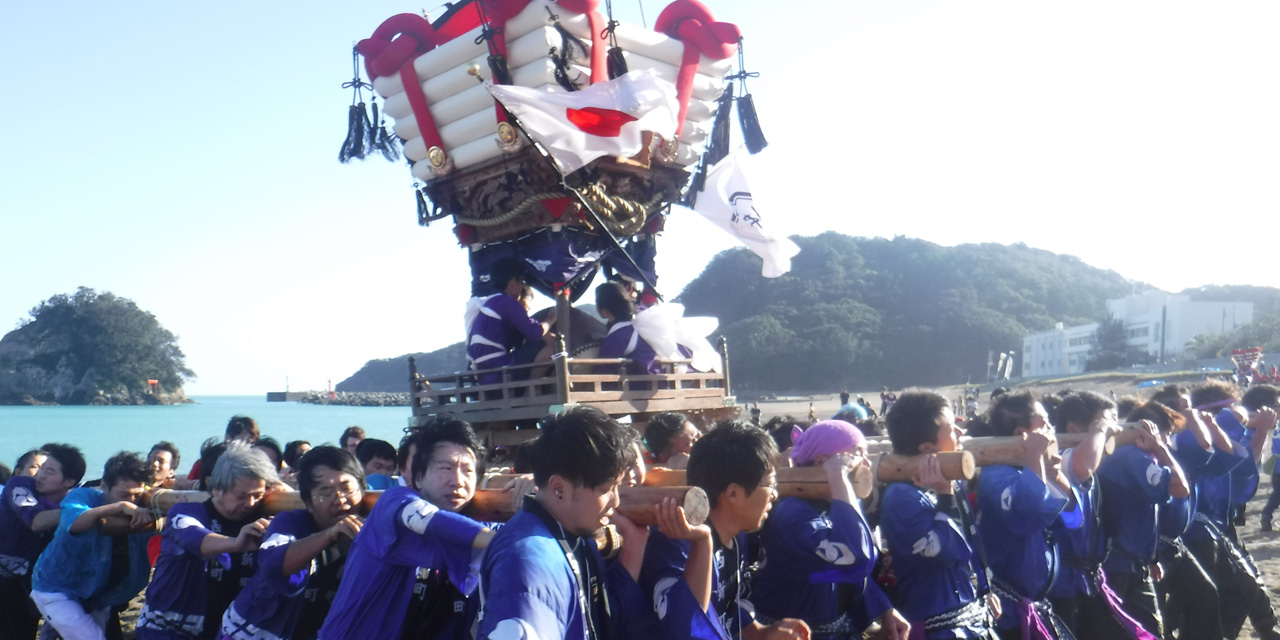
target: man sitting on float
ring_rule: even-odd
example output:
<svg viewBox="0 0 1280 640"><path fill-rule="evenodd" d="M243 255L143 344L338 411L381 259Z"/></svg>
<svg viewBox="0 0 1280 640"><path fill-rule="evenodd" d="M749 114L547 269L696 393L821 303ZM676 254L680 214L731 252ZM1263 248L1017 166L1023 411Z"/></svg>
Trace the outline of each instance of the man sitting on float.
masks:
<svg viewBox="0 0 1280 640"><path fill-rule="evenodd" d="M627 358L631 360L626 366L626 373L640 375L661 373L661 365L656 362L657 356L654 350L637 332L632 323L636 310L630 296L619 283L610 281L603 284L595 289L596 310L608 323L607 336L601 344L599 352L599 358ZM594 373L619 373L619 365L596 365Z"/></svg>
<svg viewBox="0 0 1280 640"><path fill-rule="evenodd" d="M543 323L529 317L528 312L519 300L524 286L524 270L515 258L505 258L495 263L490 272L490 283L498 293L482 298L474 298L468 306L467 319L468 332L467 353L470 370L494 369L507 366L549 361L552 351L549 329L554 322L554 310ZM479 376L478 383L482 385L500 383L502 374L494 372ZM515 373L516 380L529 378L528 370Z"/></svg>

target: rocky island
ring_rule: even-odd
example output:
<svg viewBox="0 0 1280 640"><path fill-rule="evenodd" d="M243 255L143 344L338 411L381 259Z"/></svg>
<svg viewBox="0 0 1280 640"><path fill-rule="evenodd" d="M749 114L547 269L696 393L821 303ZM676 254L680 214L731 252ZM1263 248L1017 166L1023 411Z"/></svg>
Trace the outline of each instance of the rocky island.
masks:
<svg viewBox="0 0 1280 640"><path fill-rule="evenodd" d="M81 286L73 295L55 295L31 310L29 319L0 339L0 405L134 405L187 403L182 383L196 376L185 364L185 358L174 335L163 328L153 315L139 308L130 300Z"/></svg>

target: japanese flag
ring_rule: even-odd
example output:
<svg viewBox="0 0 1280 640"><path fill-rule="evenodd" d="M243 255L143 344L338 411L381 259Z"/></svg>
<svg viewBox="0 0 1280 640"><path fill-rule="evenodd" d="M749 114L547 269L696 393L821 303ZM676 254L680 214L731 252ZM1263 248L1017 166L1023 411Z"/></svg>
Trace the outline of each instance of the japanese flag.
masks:
<svg viewBox="0 0 1280 640"><path fill-rule="evenodd" d="M577 92L552 92L516 86L488 85L490 93L514 115L527 133L548 150L563 174L568 174L603 156L631 157L642 150L642 131L650 131L669 139L675 135L678 107L675 86L660 78L651 70L630 72L616 79L597 83Z"/></svg>
<svg viewBox="0 0 1280 640"><path fill-rule="evenodd" d="M785 237L776 237L764 225L760 214L756 208L740 162L741 150L722 159L708 174L703 191L699 193L695 205L696 211L737 239L763 259L762 276L770 278L780 277L791 269L791 259L801 251L794 242Z"/></svg>

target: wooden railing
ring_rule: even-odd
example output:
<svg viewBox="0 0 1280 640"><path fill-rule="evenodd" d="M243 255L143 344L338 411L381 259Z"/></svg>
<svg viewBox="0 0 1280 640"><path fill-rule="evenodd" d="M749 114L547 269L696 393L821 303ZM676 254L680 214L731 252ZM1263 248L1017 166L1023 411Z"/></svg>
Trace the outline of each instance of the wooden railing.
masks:
<svg viewBox="0 0 1280 640"><path fill-rule="evenodd" d="M689 360L657 360L664 374L594 373L596 366L612 366L623 372L630 360L617 358L576 358L561 356L547 362L429 376L419 375L411 358L411 405L415 416L428 416L446 413L458 414L475 422L537 418L566 405L589 404L611 414L657 411L720 408L732 403L728 387L728 376L723 373L676 372L676 367L689 364ZM497 373L501 379L496 383L478 384L478 379ZM516 379L524 372L539 374L538 378Z"/></svg>

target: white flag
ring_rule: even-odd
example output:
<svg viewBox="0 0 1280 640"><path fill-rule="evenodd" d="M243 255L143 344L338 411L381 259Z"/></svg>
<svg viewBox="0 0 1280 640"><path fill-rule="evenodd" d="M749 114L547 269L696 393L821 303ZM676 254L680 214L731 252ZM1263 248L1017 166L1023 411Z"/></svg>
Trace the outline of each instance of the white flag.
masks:
<svg viewBox="0 0 1280 640"><path fill-rule="evenodd" d="M735 152L720 161L707 176L704 188L699 194L695 204L695 210L736 238L763 259L762 276L770 278L780 277L791 269L791 259L801 251L794 242L785 237L775 237L764 225L754 204L751 191L741 167L740 152Z"/></svg>
<svg viewBox="0 0 1280 640"><path fill-rule="evenodd" d="M678 105L675 86L660 78L651 69L631 72L612 80L594 84L577 92L555 92L508 85L488 85L490 93L516 117L528 134L547 149L563 174L567 174L604 155L632 157L643 149L643 131L650 131L669 139L673 137L677 124Z"/></svg>

